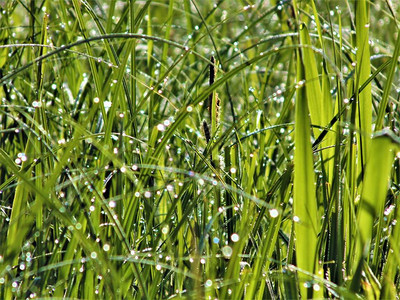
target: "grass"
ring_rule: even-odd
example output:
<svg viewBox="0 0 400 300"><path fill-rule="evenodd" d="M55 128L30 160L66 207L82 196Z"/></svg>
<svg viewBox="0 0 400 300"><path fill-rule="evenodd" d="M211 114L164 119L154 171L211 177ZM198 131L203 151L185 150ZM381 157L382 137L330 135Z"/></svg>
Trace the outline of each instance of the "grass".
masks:
<svg viewBox="0 0 400 300"><path fill-rule="evenodd" d="M0 299L46 298L89 299L95 298L136 299L296 299L301 298L398 299L400 290L400 230L396 224L399 219L399 87L398 62L400 43L397 15L400 7L395 1L255 1L132 1L0 1L0 146Z"/></svg>

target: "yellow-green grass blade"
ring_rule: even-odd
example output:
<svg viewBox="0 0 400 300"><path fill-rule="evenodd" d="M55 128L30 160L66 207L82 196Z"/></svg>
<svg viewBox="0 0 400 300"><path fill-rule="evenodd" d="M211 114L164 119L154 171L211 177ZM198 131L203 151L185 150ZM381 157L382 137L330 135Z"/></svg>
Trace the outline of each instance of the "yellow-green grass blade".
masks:
<svg viewBox="0 0 400 300"><path fill-rule="evenodd" d="M309 109L311 117L311 121L313 125L325 126L328 121L328 118L323 118L322 102L323 100L316 60L313 50L311 48L311 41L307 27L304 23L300 25L300 43L304 46L301 50L302 56L302 61L304 68L304 75L306 76L297 83L299 84L305 80L306 92L308 104Z"/></svg>
<svg viewBox="0 0 400 300"><path fill-rule="evenodd" d="M311 127L308 107L306 90L304 86L300 86L297 91L295 107L295 141L294 164L294 215L299 218L299 222L295 222L295 230L296 240L295 245L297 266L301 269L316 274L318 269L317 264L319 258L317 245L320 226L315 188L315 182L314 167L310 131ZM313 295L312 289L307 289L301 282L311 279L302 274L298 274L300 281L300 289L302 297L305 299ZM299 54L297 60L297 82L304 80L305 73L302 58Z"/></svg>
<svg viewBox="0 0 400 300"><path fill-rule="evenodd" d="M167 2L169 2L168 13L167 17L165 34L164 38L167 40L170 39L171 29L173 19L174 9L174 0L171 0ZM164 44L163 47L162 57L162 61L168 65L167 58L169 48L169 46L168 44ZM161 77L163 74L164 73L161 73ZM163 70L165 69L160 69Z"/></svg>
<svg viewBox="0 0 400 300"><path fill-rule="evenodd" d="M356 9L356 72L357 78L356 83L360 86L355 86L356 90L366 81L369 79L371 73L370 56L369 33L370 20L369 19L369 3L365 0L355 1ZM371 85L367 85L362 92L358 93L358 102L357 125L360 130L360 135L358 135L359 154L361 157L360 163L364 164L368 159L368 150L370 142L370 136L372 129L372 104ZM363 167L361 164L358 168Z"/></svg>
<svg viewBox="0 0 400 300"><path fill-rule="evenodd" d="M303 47L301 50L302 54L305 72L305 83L308 103L311 117L311 121L313 125L326 126L333 116L329 81L327 72L325 67L322 68L321 73L321 84L320 81L320 75L317 66L317 62L312 45L309 32L305 24L300 24L300 42ZM321 144L322 149L335 143L334 134L330 132ZM334 157L334 148L328 148L321 153L321 161L324 162L326 158ZM324 167L329 179L332 178L333 166L333 160L329 160ZM319 133L319 129L314 129L314 134L316 137ZM322 47L323 47L321 35L320 38L320 42ZM318 18L317 13L314 18Z"/></svg>
<svg viewBox="0 0 400 300"><path fill-rule="evenodd" d="M269 212L269 226L262 239L264 241L270 241L267 243L262 243L259 249L260 249L254 264L252 276L250 277L250 281L246 291L246 299L254 299L257 294L259 299L262 299L264 292L264 286L265 280L259 280L263 277L262 273L270 268L272 254L278 239L278 235L282 220L282 213L275 209L271 209ZM292 170L290 167L282 176L279 180L281 192L280 202L276 203L277 207L285 207L291 194L290 182L291 180ZM256 226L254 226L253 233L257 230L254 230ZM269 194L273 194L272 190Z"/></svg>
<svg viewBox="0 0 400 300"><path fill-rule="evenodd" d="M375 125L375 130L378 131L382 129L384 124L384 117L388 103L389 99L389 95L392 87L393 80L397 66L398 62L398 58L400 53L400 29L398 32L396 44L391 63L390 68L388 72L382 97L381 102L379 106L379 110L377 118Z"/></svg>
<svg viewBox="0 0 400 300"><path fill-rule="evenodd" d="M104 119L106 122L107 117L104 106L104 98L102 97L103 89L102 91L102 86L98 72L95 63L93 59L89 59L90 70L91 70L95 85L96 93L100 100L101 106L101 111ZM74 0L72 1L81 32L84 37L84 38L88 38L88 31L86 27L84 19L81 11L81 7L82 3L81 4L78 0ZM91 57L95 57L92 49L89 43L87 43L86 45L85 43L86 50Z"/></svg>
<svg viewBox="0 0 400 300"><path fill-rule="evenodd" d="M147 28L147 35L151 36L153 35L152 22L152 11L150 7L148 7L148 11ZM151 40L148 41L147 50L147 63L149 67L151 65L151 61L152 59L154 42ZM133 17L132 19L134 19Z"/></svg>
<svg viewBox="0 0 400 300"><path fill-rule="evenodd" d="M7 241L7 255L11 255L17 253L20 249L28 231L32 224L31 219L32 215L28 214L29 208L29 201L31 194L29 190L25 185L23 180L18 180L18 184L14 198L10 221L11 226L8 228ZM44 152L44 148L41 141L37 139L31 131L24 152L31 156L36 157ZM36 84L39 101L42 104L43 92L43 82L45 79L45 61L38 63L37 70ZM35 165L34 167L36 178L34 183L37 189L41 190L44 186L45 175L43 169L50 166L45 166L47 159ZM45 108L40 105L35 112L34 118L36 122L32 121L32 124L41 126L43 131L48 133L47 119L45 115ZM42 200L40 196L36 194L36 204L33 214L36 218L36 225L40 230L43 221L42 208ZM42 45L47 44L47 33L48 15L44 13L40 40ZM47 51L47 47L40 47L39 56L45 55ZM24 169L32 163L31 158L22 164L22 169ZM17 262L18 256L16 254L12 261L13 265ZM29 177L29 172L33 172L31 168L23 175ZM44 139L48 141L48 136L44 135ZM40 250L41 245L38 246Z"/></svg>
<svg viewBox="0 0 400 300"><path fill-rule="evenodd" d="M371 150L374 155L371 155L366 165L365 179L363 187L361 200L357 215L357 232L354 249L354 258L355 264L353 269L355 270L357 263L363 259L365 254L369 252L370 245L373 238L373 226L376 219L379 221L383 218L383 210L387 193L389 176L391 171L394 155L394 151L395 144L398 144L398 138L388 131L383 131L373 138L371 145Z"/></svg>
<svg viewBox="0 0 400 300"><path fill-rule="evenodd" d="M395 299L396 295L396 288L395 284L396 280L396 270L400 265L400 249L398 245L400 245L400 226L394 226L394 229L391 235L390 240L391 249L386 260L387 262L384 269L383 273L385 274L382 279L382 290L381 299ZM400 210L396 208L394 217L393 222L400 220ZM397 196L395 201L399 201L399 197Z"/></svg>

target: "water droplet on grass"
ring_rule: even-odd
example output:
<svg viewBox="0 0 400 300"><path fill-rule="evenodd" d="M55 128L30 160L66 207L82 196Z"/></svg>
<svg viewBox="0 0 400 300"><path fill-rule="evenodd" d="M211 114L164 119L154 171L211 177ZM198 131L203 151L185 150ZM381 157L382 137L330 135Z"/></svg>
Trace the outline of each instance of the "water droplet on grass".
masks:
<svg viewBox="0 0 400 300"><path fill-rule="evenodd" d="M162 231L163 234L168 234L169 230L169 226L167 225L163 227L161 231Z"/></svg>
<svg viewBox="0 0 400 300"><path fill-rule="evenodd" d="M112 106L112 102L110 101L104 101L104 107L106 110L107 112L107 108L108 109Z"/></svg>
<svg viewBox="0 0 400 300"><path fill-rule="evenodd" d="M231 235L231 240L234 242L238 242L239 240L239 235L236 233L235 233Z"/></svg>
<svg viewBox="0 0 400 300"><path fill-rule="evenodd" d="M230 258L232 254L233 251L231 247L229 246L224 246L222 249L222 254L223 254L225 258Z"/></svg>
<svg viewBox="0 0 400 300"><path fill-rule="evenodd" d="M207 287L211 287L212 285L212 280L208 279L205 283L206 288Z"/></svg>
<svg viewBox="0 0 400 300"><path fill-rule="evenodd" d="M274 218L278 217L279 213L277 209L270 209L269 212L271 217Z"/></svg>
<svg viewBox="0 0 400 300"><path fill-rule="evenodd" d="M166 127L165 129L165 125L160 123L160 124L157 125L157 130L161 131L161 132L165 131Z"/></svg>

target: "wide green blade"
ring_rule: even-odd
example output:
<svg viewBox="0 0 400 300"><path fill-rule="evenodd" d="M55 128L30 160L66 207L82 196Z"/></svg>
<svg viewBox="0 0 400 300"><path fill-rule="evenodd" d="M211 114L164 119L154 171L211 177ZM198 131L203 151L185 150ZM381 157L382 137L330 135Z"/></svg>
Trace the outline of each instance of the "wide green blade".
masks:
<svg viewBox="0 0 400 300"><path fill-rule="evenodd" d="M372 140L371 147L372 154L367 162L364 185L359 209L357 215L357 225L358 231L355 242L354 261L357 262L361 260L363 256L369 253L370 244L373 237L373 225L376 220L380 221L384 216L382 212L385 204L386 195L388 190L388 182L394 156L394 147L398 140L391 132L385 131L379 134Z"/></svg>

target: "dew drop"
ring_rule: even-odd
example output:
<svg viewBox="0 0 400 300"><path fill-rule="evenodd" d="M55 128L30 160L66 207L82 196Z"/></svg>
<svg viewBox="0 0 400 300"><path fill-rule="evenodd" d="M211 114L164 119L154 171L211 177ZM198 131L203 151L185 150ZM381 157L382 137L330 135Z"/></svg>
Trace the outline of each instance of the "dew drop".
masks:
<svg viewBox="0 0 400 300"><path fill-rule="evenodd" d="M234 242L238 242L239 240L239 235L236 233L235 233L231 235L231 240Z"/></svg>
<svg viewBox="0 0 400 300"><path fill-rule="evenodd" d="M269 213L272 218L274 218L278 217L279 213L277 209L271 209L270 208Z"/></svg>
<svg viewBox="0 0 400 300"><path fill-rule="evenodd" d="M212 280L208 279L205 283L206 288L207 287L211 287L212 285Z"/></svg>
<svg viewBox="0 0 400 300"><path fill-rule="evenodd" d="M164 129L166 129L164 124L161 123L157 125L157 130L161 131L162 132L166 130Z"/></svg>
<svg viewBox="0 0 400 300"><path fill-rule="evenodd" d="M232 254L233 251L231 247L229 246L224 246L222 249L222 254L223 254L225 258L230 258Z"/></svg>
<svg viewBox="0 0 400 300"><path fill-rule="evenodd" d="M163 227L161 231L162 231L163 234L168 234L169 230L169 226L167 225Z"/></svg>

